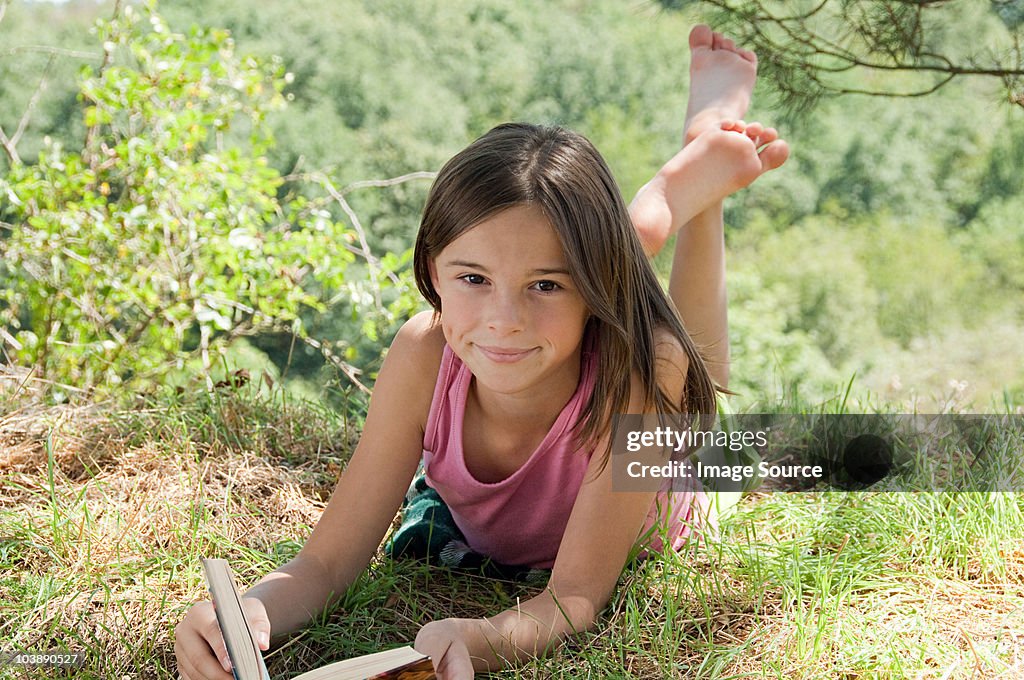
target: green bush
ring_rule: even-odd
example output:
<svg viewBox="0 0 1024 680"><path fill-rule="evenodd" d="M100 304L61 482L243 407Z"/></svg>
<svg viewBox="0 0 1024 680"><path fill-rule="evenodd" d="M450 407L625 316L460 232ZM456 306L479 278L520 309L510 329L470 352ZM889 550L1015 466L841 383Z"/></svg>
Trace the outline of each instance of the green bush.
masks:
<svg viewBox="0 0 1024 680"><path fill-rule="evenodd" d="M830 393L842 377L805 329L795 327L793 321L799 314L798 295L793 287L783 282L767 283L752 271L737 271L729 276L730 307L729 311L731 367L730 389L738 393L740 404L758 400L773 402L792 392L811 395Z"/></svg>
<svg viewBox="0 0 1024 680"><path fill-rule="evenodd" d="M1024 191L986 204L970 224L962 239L973 261L985 269L985 284L982 292L1005 313L1024 315L1024 232L1021 228L1021 216L1024 212Z"/></svg>
<svg viewBox="0 0 1024 680"><path fill-rule="evenodd" d="M981 286L983 272L940 222L925 219L918 221L887 219L883 216L876 218L866 227L861 249L861 257L871 282L878 294L877 320L883 333L906 348L914 338L943 333L947 329L972 321L991 307Z"/></svg>
<svg viewBox="0 0 1024 680"><path fill-rule="evenodd" d="M119 17L97 24L105 56L102 66L82 69L81 92L87 134L79 149L71 150L51 141L34 165L14 163L0 184L10 231L0 242L0 279L10 283L0 293L0 322L4 350L14 361L37 368L45 378L88 391L162 373L198 353L209 376L214 353L236 338L274 327L304 335L299 313L305 309L324 311L326 299L339 294L359 310L362 322L355 332L372 333L379 316L388 316L380 290L394 279L401 293L409 287L383 264L372 259L369 277L347 277L360 249L357 231L333 219L324 196L278 196L283 179L266 161L273 142L265 124L267 113L286 105L282 93L287 77L280 62L237 55L228 32L195 28L187 34L172 33L152 8L141 11L127 5ZM407 295L398 295L399 308L408 308Z"/></svg>

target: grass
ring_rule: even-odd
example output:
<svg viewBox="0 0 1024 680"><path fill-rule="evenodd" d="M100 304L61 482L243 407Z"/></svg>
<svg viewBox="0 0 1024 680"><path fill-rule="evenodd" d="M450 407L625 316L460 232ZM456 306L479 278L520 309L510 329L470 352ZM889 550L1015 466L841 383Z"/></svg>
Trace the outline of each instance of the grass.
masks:
<svg viewBox="0 0 1024 680"><path fill-rule="evenodd" d="M331 412L308 403L291 403L245 388L213 394L167 394L127 409L107 407L50 407L8 402L0 414L0 646L29 650L64 649L85 651L86 664L64 678L174 678L172 630L191 602L206 596L198 558L217 555L231 560L241 581L249 582L292 557L316 520L358 433ZM543 678L900 678L1021 677L1024 667L1024 493L848 493L752 493L724 523L720 540L650 560L626 573L597 630L571 641L551 656L500 677ZM325 662L412 641L420 625L435 617L490 615L536 593L528 587L378 557L339 606L268 655L272 677L286 678ZM60 671L0 668L9 677L61 677Z"/></svg>

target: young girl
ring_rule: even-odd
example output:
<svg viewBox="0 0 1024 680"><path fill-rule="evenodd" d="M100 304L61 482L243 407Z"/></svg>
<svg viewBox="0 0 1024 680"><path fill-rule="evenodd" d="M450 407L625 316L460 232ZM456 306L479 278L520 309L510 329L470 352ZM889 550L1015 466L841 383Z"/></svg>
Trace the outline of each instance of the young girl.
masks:
<svg viewBox="0 0 1024 680"><path fill-rule="evenodd" d="M741 123L755 79L755 57L701 25L691 33L691 88L684 147L641 191L628 211L603 160L586 139L559 128L504 124L487 133L444 165L430 192L416 243L416 283L435 311L416 315L399 330L380 371L360 442L316 528L298 556L250 589L242 602L262 648L269 648L270 637L298 629L347 590L377 550L422 460L427 482L441 496L470 548L503 563L552 569L544 593L486 619L443 619L422 627L414 646L432 659L440 679L464 678L539 655L566 636L593 627L640 535L656 525L676 537L702 516L701 494L612 492L608 451L612 415L623 413L714 413L716 384L725 387L728 378L721 199L786 159L786 149L773 130ZM230 666L210 603L196 604L177 628L175 650L182 679L230 679ZM680 231L670 288L675 304L665 295L644 256ZM690 334L710 349L702 360Z"/></svg>

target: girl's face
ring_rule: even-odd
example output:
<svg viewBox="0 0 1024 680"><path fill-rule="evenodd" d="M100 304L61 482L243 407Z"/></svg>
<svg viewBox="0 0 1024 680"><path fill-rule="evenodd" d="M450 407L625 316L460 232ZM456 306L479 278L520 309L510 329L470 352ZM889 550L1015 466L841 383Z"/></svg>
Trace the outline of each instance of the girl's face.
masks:
<svg viewBox="0 0 1024 680"><path fill-rule="evenodd" d="M441 299L441 323L448 344L472 372L479 385L498 393L527 396L532 393L550 395L550 390L574 390L579 377L579 359L588 310L573 282L558 237L539 207L521 204L501 212L470 229L446 246L431 264L432 283Z"/></svg>

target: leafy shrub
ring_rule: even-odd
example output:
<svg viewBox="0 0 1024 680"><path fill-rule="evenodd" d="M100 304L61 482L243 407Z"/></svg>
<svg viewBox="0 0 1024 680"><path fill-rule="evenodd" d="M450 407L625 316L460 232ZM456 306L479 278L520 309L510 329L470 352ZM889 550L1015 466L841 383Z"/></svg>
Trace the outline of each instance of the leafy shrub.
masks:
<svg viewBox="0 0 1024 680"><path fill-rule="evenodd" d="M739 393L738 402L743 403L760 399L770 403L794 391L808 395L829 393L842 377L805 329L796 327L792 322L798 315L798 297L794 289L785 282L766 283L754 271L735 271L729 278L730 312L730 389Z"/></svg>
<svg viewBox="0 0 1024 680"><path fill-rule="evenodd" d="M1024 212L1024 186L1020 193L987 203L971 223L964 239L974 261L984 266L986 273L985 292L995 297L998 291L1002 292L997 302L1004 312L1024 313L1024 231L1020 229L1021 217Z"/></svg>
<svg viewBox="0 0 1024 680"><path fill-rule="evenodd" d="M355 303L364 333L372 333L379 319L410 308L407 282L388 269L402 265L401 257L382 264L361 248L358 231L333 219L327 203L339 198L323 177L324 196L279 196L283 178L265 160L273 141L265 126L267 113L286 105L282 93L287 77L280 62L237 55L228 32L194 28L187 34L172 33L151 7L141 12L128 5L117 18L97 24L105 57L101 67L82 69L81 94L87 133L80 149L68 150L51 141L34 165L13 164L7 177L0 179L0 193L7 201L8 236L0 241L0 279L12 283L0 292L0 329L4 351L15 361L37 367L45 377L86 390L162 373L192 354L200 355L209 374L213 353L236 338L268 328L285 328L304 337L300 314L303 309L325 311L325 300L337 295ZM360 251L371 274L352 281L348 275ZM380 290L395 282L399 291L393 310L385 307Z"/></svg>
<svg viewBox="0 0 1024 680"><path fill-rule="evenodd" d="M944 225L933 220L912 221L887 219L882 216L875 219L866 229L861 248L861 256L872 285L878 293L877 321L883 333L906 348L914 338L943 333L946 329L957 326L986 310L990 305L980 286L982 273Z"/></svg>

